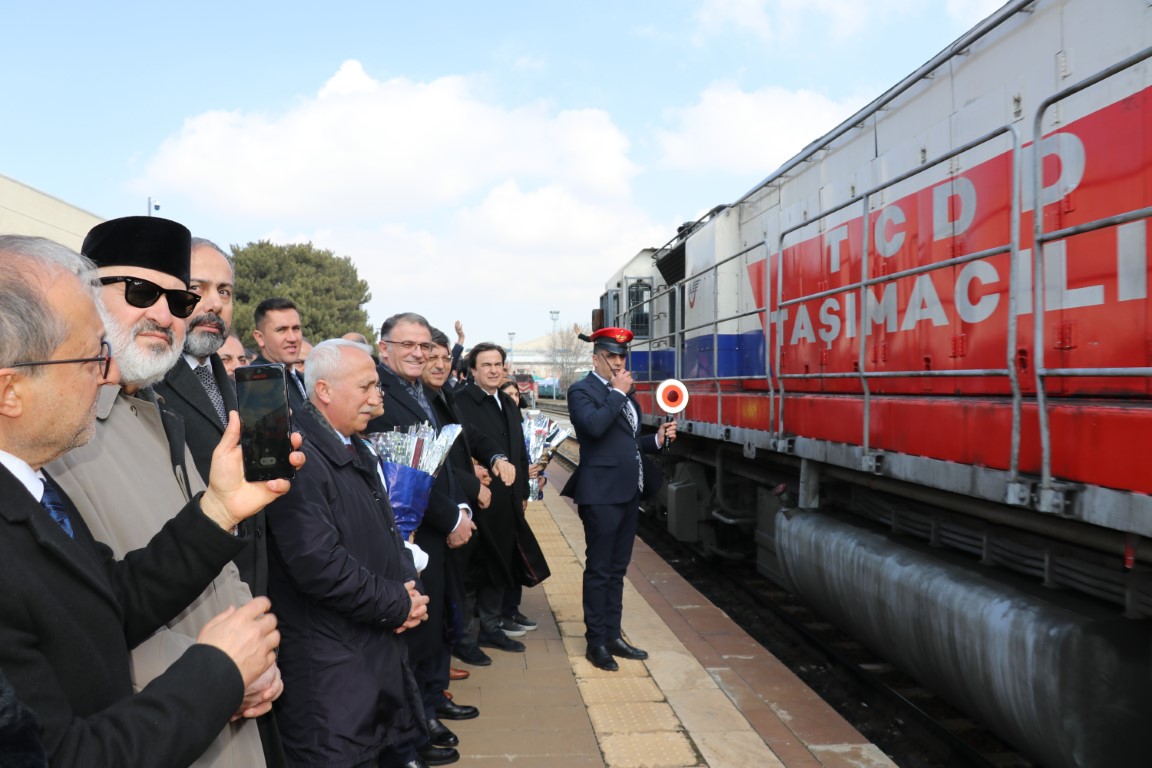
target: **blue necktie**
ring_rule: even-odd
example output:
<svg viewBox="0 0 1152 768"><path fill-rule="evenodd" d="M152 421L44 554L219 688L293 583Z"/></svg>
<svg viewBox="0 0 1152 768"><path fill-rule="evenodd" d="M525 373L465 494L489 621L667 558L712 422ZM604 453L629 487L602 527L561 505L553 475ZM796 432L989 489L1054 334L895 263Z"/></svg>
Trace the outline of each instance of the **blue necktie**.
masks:
<svg viewBox="0 0 1152 768"><path fill-rule="evenodd" d="M68 536L74 538L73 528L64 502L53 483L49 482L47 478L43 478L44 491L41 502L52 518L63 530Z"/></svg>

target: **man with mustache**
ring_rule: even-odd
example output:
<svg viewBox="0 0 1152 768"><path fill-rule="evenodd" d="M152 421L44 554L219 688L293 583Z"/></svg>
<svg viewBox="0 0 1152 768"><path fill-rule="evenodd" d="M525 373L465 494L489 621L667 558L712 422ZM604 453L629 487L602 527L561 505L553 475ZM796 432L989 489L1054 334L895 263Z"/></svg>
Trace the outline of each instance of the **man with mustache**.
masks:
<svg viewBox="0 0 1152 768"><path fill-rule="evenodd" d="M183 320L192 314L202 297L189 290L191 235L183 225L157 217L125 217L98 224L86 236L81 251L96 264L101 301L98 306L121 376L119 384L103 384L96 405L95 435L91 442L53 461L47 470L74 503L94 537L110 547L117 558L142 547L169 521L172 515L205 487L186 446L181 418L159 406L153 387L179 361L184 348L185 328ZM132 682L140 690L180 658L208 622L229 607L249 603L252 595L233 564L229 562L195 601L132 652ZM255 717L267 713L283 688L276 665L249 686L233 720L194 765L201 766L266 766L264 753Z"/></svg>
<svg viewBox="0 0 1152 768"><path fill-rule="evenodd" d="M295 766L340 766L344 768L425 768L414 745L426 739L423 708L402 635L427 620L429 598L416 590L416 569L399 536L377 458L359 436L382 402L375 363L362 345L338 338L318 343L307 360L305 377L309 398L294 417L304 436L305 465L293 481L292 490L269 507L270 590L281 620L282 642L280 659L286 682L285 695L276 703L276 714L290 762Z"/></svg>
<svg viewBox="0 0 1152 768"><path fill-rule="evenodd" d="M201 478L207 480L213 452L227 425L227 413L238 408L234 385L217 353L228 338L233 316L234 270L230 259L218 245L206 239L193 237L191 241L190 290L201 297L190 315L184 322L185 334L182 356L154 388L164 407L180 416L184 423L185 439ZM267 595L268 572L265 513L260 511L237 526L237 535L246 545L233 561L253 595ZM273 716L269 714L258 719L268 765L283 765L283 757Z"/></svg>

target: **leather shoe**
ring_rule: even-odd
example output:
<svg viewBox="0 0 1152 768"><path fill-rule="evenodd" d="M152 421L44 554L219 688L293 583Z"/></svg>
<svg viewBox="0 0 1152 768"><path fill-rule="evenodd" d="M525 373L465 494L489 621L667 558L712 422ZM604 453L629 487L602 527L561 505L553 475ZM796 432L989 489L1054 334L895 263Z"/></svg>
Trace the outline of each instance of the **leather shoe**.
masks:
<svg viewBox="0 0 1152 768"><path fill-rule="evenodd" d="M406 762L399 768L428 768L428 764L419 758L414 759Z"/></svg>
<svg viewBox="0 0 1152 768"><path fill-rule="evenodd" d="M475 666L489 666L492 662L491 658L486 654L475 644L469 645L456 645L453 650L453 656L466 663Z"/></svg>
<svg viewBox="0 0 1152 768"><path fill-rule="evenodd" d="M632 660L646 660L648 656L647 652L643 650L630 645L620 638L611 641L606 645L607 649L612 655Z"/></svg>
<svg viewBox="0 0 1152 768"><path fill-rule="evenodd" d="M525 648L524 644L510 638L501 631L491 634L482 631L479 636L479 645L485 647L489 647L511 652L524 652Z"/></svg>
<svg viewBox="0 0 1152 768"><path fill-rule="evenodd" d="M442 748L429 744L418 750L421 759L429 766L439 766L452 764L458 761L460 757L459 752L453 748Z"/></svg>
<svg viewBox="0 0 1152 768"><path fill-rule="evenodd" d="M436 707L436 713L440 718L450 720L466 720L478 717L479 711L477 707L469 705L461 705L454 702L448 702Z"/></svg>
<svg viewBox="0 0 1152 768"><path fill-rule="evenodd" d="M454 681L466 679L470 677L470 672L467 670L450 667L449 679Z"/></svg>
<svg viewBox="0 0 1152 768"><path fill-rule="evenodd" d="M617 671L619 668L617 663L613 658L607 647L603 646L591 646L587 648L586 659L595 666L606 671Z"/></svg>
<svg viewBox="0 0 1152 768"><path fill-rule="evenodd" d="M426 721L431 745L435 747L446 748L452 748L458 746L460 739L437 718L432 718Z"/></svg>

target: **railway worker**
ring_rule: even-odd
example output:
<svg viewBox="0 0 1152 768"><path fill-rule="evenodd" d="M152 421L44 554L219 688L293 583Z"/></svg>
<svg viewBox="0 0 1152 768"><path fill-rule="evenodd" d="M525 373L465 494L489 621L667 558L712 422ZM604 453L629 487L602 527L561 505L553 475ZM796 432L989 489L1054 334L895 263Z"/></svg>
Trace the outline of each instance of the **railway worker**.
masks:
<svg viewBox="0 0 1152 768"><path fill-rule="evenodd" d="M243 483L238 421L234 420L214 456L209 489L166 513L174 517L127 560L115 561L53 474L40 468L89 441L99 431L96 421L102 386L120 375L103 340L105 331L88 278L90 266L67 248L42 238L0 237L0 393L0 583L0 666L18 697L40 717L43 742L53 765L188 766L208 749L226 765L264 765L257 738L254 752L233 751L231 717L241 711L242 691L272 667L279 638L267 599L259 598L238 609L231 607L204 624L188 645L177 644L173 660L152 680L142 680L129 653L212 584L241 546L228 530L288 488L289 482ZM140 492L143 475L135 475L132 483L104 489L126 500Z"/></svg>
<svg viewBox="0 0 1152 768"><path fill-rule="evenodd" d="M144 546L170 522L172 515L204 489L204 483L186 446L182 419L163 405L153 388L183 356L186 319L200 302L200 296L190 290L191 233L182 225L159 217L133 216L109 220L93 227L83 241L82 252L97 265L101 299L99 308L120 373L119 384L104 384L98 397L95 435L89 443L55 460L47 470L74 502L96 539L107 545L118 558ZM200 596L178 615L169 615L167 624L132 651L133 681L139 689L164 672L194 643L201 630L227 606L247 603L253 596L234 564L228 563ZM258 723L246 718L227 728L197 765L266 765ZM262 715L282 688L278 670L274 668L247 695L245 710L264 704Z"/></svg>
<svg viewBox="0 0 1152 768"><path fill-rule="evenodd" d="M455 578L455 559L449 559L449 552L468 543L475 528L470 505L450 463L446 464L437 475L422 519L414 534L414 543L428 555L428 562L421 573L421 581L430 600L427 623L406 635L413 673L420 688L430 740L427 746L421 745L421 757L432 766L458 760L458 738L440 720L470 720L480 714L475 706L457 704L444 695L450 684L451 644L445 640L452 615L449 585ZM366 432L406 431L425 422L438 430L445 424L433 409L434 394L425 386L422 378L428 358L434 349L431 326L422 315L405 311L386 318L380 329L378 377L384 400L384 414L369 421Z"/></svg>
<svg viewBox="0 0 1152 768"><path fill-rule="evenodd" d="M381 399L376 368L367 350L354 342L334 338L315 346L306 364L309 400L294 416L305 437L303 447L308 462L295 477L291 491L268 507L270 594L281 617L283 640L279 657L286 688L275 709L289 765L388 768L423 765L414 746L425 738L423 710L402 635L427 619L428 598L417 590L414 561L402 544L375 457L359 437Z"/></svg>
<svg viewBox="0 0 1152 768"><path fill-rule="evenodd" d="M640 500L654 495L663 480L655 466L644 454L654 452L676 437L676 422L664 422L655 434L641 435L639 431L641 410L633 395L632 375L626 368L628 345L634 335L625 328L604 328L580 339L593 343L593 369L585 378L572 383L567 394L570 419L580 443L581 462L561 493L575 500L586 537L586 563L583 578L583 602L588 660L602 670L617 671L619 666L613 657L637 660L647 659L647 653L623 640L621 628L623 580L631 556L637 528Z"/></svg>

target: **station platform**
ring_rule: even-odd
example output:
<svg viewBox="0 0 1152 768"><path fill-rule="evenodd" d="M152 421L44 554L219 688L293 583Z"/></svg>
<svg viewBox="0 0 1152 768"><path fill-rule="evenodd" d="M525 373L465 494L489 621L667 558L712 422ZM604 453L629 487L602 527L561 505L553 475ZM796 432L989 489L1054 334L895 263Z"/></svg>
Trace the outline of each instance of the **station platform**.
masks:
<svg viewBox="0 0 1152 768"><path fill-rule="evenodd" d="M574 508L552 488L564 484L557 477L545 487L544 501L529 503L527 515L553 573L541 586L525 590L521 611L538 622L539 628L518 639L527 645L524 654L485 649L494 662L488 667L467 666L454 659L453 664L471 671L471 678L451 684L456 702L480 707L481 717L468 721L444 721L460 738L460 766L528 766L544 768L681 768L700 766L715 768L896 768L894 764L779 662L638 539L625 585L623 627L626 640L650 653L647 662L619 659L619 672L601 671L586 661L581 595L584 546L582 526Z"/></svg>

